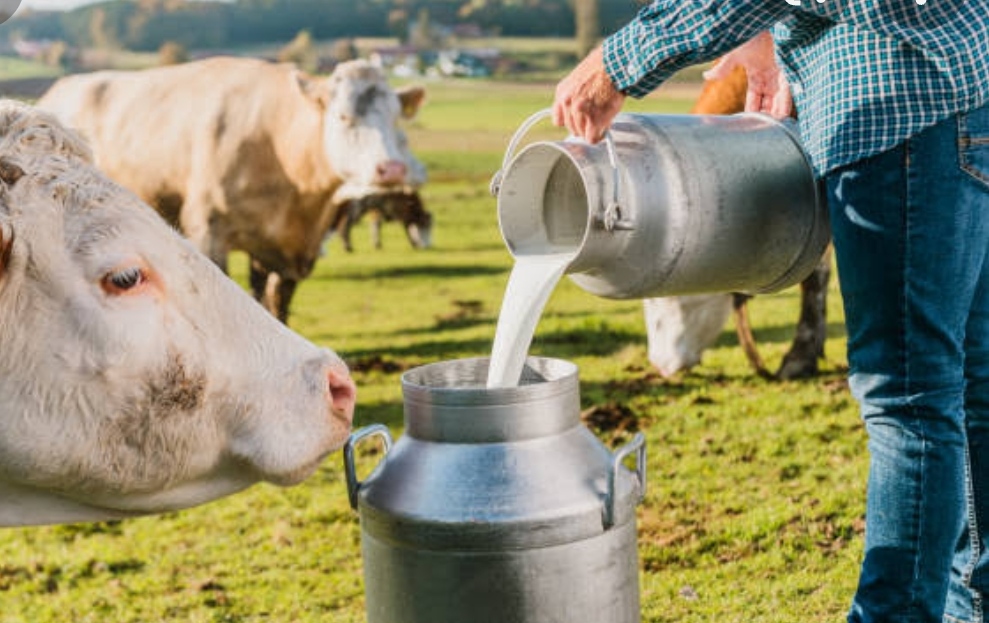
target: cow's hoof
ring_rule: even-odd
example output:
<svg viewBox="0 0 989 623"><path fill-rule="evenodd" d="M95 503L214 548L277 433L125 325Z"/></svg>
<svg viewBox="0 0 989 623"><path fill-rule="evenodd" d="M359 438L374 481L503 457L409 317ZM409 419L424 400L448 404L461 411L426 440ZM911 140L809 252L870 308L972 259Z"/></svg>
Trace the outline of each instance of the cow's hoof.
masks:
<svg viewBox="0 0 989 623"><path fill-rule="evenodd" d="M791 380L808 378L816 376L819 370L816 357L803 358L787 356L783 361L775 376L781 380Z"/></svg>

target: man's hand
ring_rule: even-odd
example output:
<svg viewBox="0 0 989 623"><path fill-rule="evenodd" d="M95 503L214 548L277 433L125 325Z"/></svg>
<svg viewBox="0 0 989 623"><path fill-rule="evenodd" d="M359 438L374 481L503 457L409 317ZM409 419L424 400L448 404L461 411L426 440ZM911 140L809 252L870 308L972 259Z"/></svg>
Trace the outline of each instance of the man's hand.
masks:
<svg viewBox="0 0 989 623"><path fill-rule="evenodd" d="M565 78L557 85L552 112L553 123L558 126L564 126L575 136L579 136L592 143L602 140L613 119L621 109L626 96L617 90L605 71L602 51L599 46L593 51Z"/></svg>
<svg viewBox="0 0 989 623"><path fill-rule="evenodd" d="M745 69L747 76L747 92L745 110L749 112L764 112L779 120L792 115L793 107L789 85L783 73L776 63L772 38L768 32L763 32L721 58L716 65L704 73L704 79L711 80L726 78L736 66L740 66Z"/></svg>

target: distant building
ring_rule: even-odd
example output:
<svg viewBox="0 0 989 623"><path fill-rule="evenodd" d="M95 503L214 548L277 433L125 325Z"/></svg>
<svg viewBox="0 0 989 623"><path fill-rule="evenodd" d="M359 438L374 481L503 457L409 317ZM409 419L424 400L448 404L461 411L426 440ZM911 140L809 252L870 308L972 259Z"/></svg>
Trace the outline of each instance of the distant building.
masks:
<svg viewBox="0 0 989 623"><path fill-rule="evenodd" d="M12 45L15 52L19 57L30 60L39 60L43 59L47 51L54 45L54 41L45 39L39 40L34 40L20 39L14 41Z"/></svg>

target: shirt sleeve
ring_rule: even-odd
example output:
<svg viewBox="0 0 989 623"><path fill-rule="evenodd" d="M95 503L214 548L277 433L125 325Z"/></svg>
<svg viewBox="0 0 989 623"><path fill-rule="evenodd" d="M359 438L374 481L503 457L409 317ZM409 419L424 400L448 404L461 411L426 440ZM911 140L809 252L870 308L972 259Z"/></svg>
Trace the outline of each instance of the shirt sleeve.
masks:
<svg viewBox="0 0 989 623"><path fill-rule="evenodd" d="M771 26L794 9L786 0L656 0L642 9L632 21L605 40L602 46L606 72L618 90L634 97L644 97L677 71L687 66L711 60L728 52Z"/></svg>

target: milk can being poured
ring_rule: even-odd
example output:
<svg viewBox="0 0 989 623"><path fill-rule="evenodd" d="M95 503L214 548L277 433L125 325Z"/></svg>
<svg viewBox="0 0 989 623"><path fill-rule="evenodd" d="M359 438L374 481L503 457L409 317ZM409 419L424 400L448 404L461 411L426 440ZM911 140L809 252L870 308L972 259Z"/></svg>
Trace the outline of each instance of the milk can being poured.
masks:
<svg viewBox="0 0 989 623"><path fill-rule="evenodd" d="M590 294L609 298L624 299L718 292L762 293L776 291L800 282L813 270L830 240L826 206L820 198L810 162L792 128L765 115L745 114L727 116L618 114L603 144L590 145L579 139L535 142L514 154L523 135L550 112L542 110L524 122L507 147L504 165L491 184L497 200L500 231L509 250L516 259L496 333L489 387L514 385L543 305L562 273Z"/></svg>

